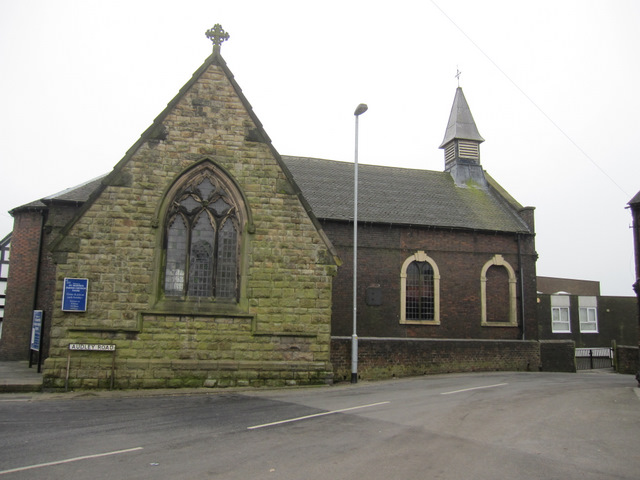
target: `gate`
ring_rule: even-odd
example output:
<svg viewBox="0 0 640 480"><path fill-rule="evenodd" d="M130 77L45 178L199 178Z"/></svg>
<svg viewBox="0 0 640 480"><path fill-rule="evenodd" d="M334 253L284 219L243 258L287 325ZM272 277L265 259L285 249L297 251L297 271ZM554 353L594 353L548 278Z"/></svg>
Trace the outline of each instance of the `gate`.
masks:
<svg viewBox="0 0 640 480"><path fill-rule="evenodd" d="M595 348L576 348L575 350L576 366L577 370L612 368L614 366L613 359L613 349L609 347L599 347Z"/></svg>

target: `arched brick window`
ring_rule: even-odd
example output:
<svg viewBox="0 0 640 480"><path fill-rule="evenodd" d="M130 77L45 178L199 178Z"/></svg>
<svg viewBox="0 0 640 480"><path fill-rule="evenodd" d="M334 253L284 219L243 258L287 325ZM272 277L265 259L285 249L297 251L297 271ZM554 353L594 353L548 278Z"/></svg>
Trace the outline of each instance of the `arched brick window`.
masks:
<svg viewBox="0 0 640 480"><path fill-rule="evenodd" d="M183 298L204 297L227 300L237 300L239 284L239 261L241 234L245 216L242 199L233 183L221 172L212 165L207 163L183 176L170 191L170 203L166 214L165 229L165 256L163 289L165 296Z"/></svg>
<svg viewBox="0 0 640 480"><path fill-rule="evenodd" d="M418 252L405 260L401 272L401 314L400 323L407 324L427 324L436 325L440 324L439 293L440 276L436 263L422 251Z"/></svg>
<svg viewBox="0 0 640 480"><path fill-rule="evenodd" d="M434 320L434 292L433 269L429 263L414 261L407 266L406 295L406 318L412 320Z"/></svg>
<svg viewBox="0 0 640 480"><path fill-rule="evenodd" d="M515 271L507 261L501 255L497 254L485 263L481 272L481 324L484 326L506 326L513 327L517 326L517 316L516 279Z"/></svg>

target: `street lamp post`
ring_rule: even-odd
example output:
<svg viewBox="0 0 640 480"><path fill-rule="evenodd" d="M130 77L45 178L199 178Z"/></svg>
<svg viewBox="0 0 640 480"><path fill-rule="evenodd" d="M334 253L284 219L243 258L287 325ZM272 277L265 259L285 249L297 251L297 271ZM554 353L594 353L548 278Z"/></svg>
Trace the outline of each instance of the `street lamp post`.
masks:
<svg viewBox="0 0 640 480"><path fill-rule="evenodd" d="M358 371L358 348L357 325L357 233L358 211L358 124L359 116L368 110L367 104L359 104L354 112L355 120L355 150L354 173L354 222L353 245L353 323L352 346L351 383L357 383Z"/></svg>

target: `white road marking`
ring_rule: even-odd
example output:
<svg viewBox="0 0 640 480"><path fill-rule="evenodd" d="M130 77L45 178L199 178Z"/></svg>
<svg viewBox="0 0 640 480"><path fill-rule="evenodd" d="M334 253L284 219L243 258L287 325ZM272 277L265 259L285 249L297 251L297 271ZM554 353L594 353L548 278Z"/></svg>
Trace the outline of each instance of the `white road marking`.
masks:
<svg viewBox="0 0 640 480"><path fill-rule="evenodd" d="M445 392L441 392L441 395L446 395L464 392L475 390L491 388L508 385L508 383L501 383L499 384L491 385L462 389L454 391Z"/></svg>
<svg viewBox="0 0 640 480"><path fill-rule="evenodd" d="M77 457L56 461L38 464L22 467L6 470L0 471L0 475L24 471L39 468L69 463L83 460L96 458L120 454L141 450L144 448L142 447L137 447L128 449L109 452L98 454L89 455Z"/></svg>
<svg viewBox="0 0 640 480"><path fill-rule="evenodd" d="M249 430L257 429L272 426L288 423L304 420L312 418L318 417L360 409L367 408L380 405L389 404L391 401L387 401L364 405L347 408L315 414L299 417L269 423L265 424L247 427L248 431Z"/></svg>

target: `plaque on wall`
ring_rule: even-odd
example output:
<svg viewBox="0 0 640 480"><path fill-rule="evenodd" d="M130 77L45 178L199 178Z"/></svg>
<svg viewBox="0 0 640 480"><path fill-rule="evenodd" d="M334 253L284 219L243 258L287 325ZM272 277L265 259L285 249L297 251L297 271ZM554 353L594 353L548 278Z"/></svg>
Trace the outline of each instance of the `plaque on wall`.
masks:
<svg viewBox="0 0 640 480"><path fill-rule="evenodd" d="M40 351L41 335L42 330L43 310L33 310L32 324L31 339L30 346L30 350Z"/></svg>
<svg viewBox="0 0 640 480"><path fill-rule="evenodd" d="M62 311L73 312L85 312L87 307L88 279L76 278L65 278L63 288Z"/></svg>

